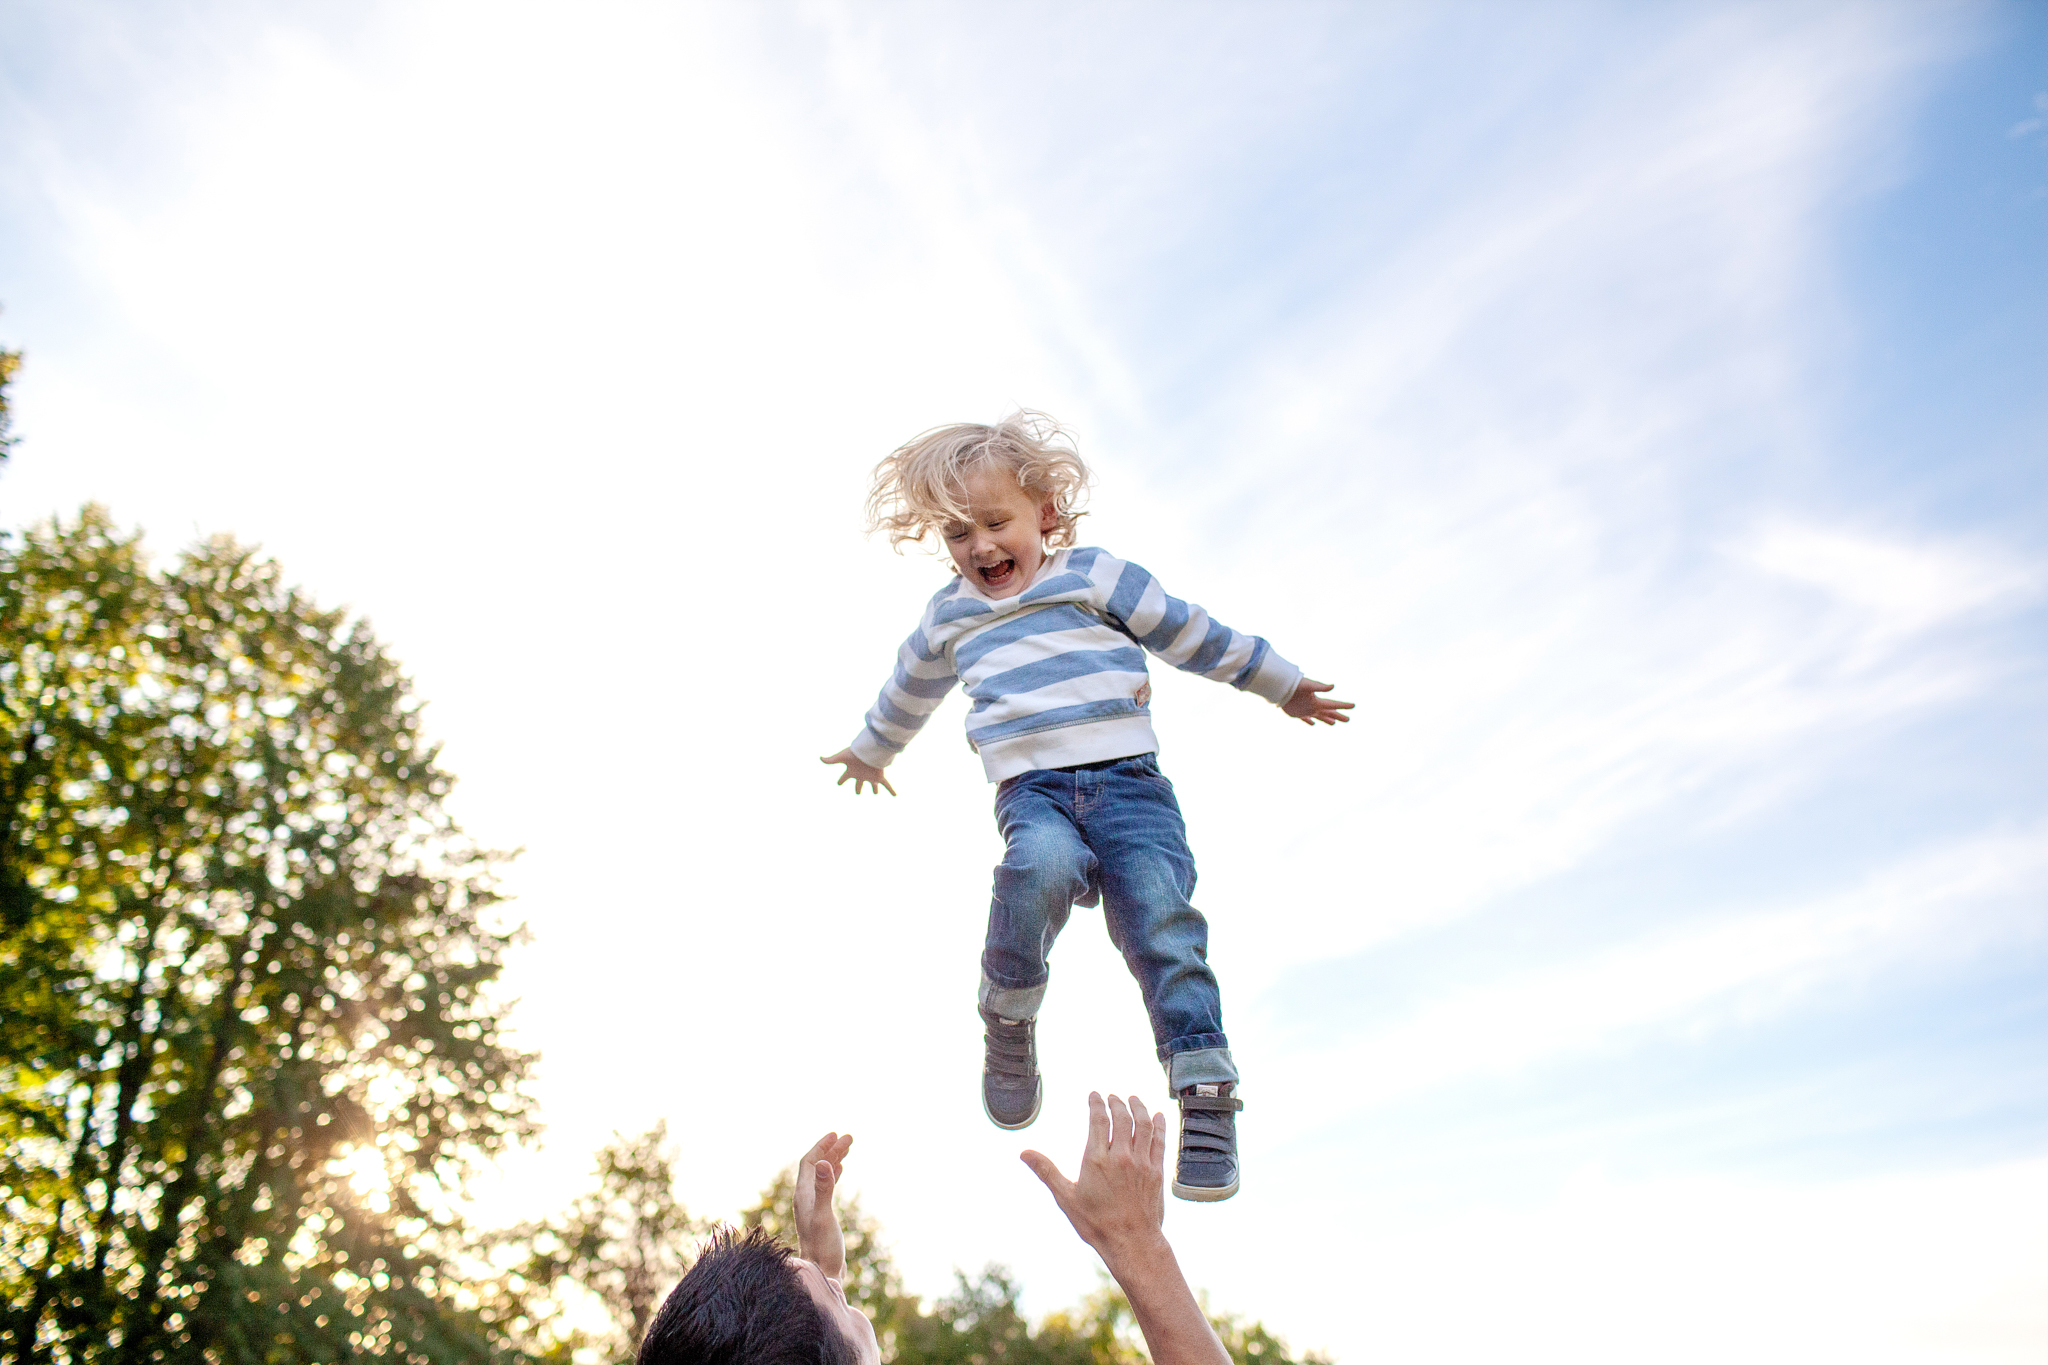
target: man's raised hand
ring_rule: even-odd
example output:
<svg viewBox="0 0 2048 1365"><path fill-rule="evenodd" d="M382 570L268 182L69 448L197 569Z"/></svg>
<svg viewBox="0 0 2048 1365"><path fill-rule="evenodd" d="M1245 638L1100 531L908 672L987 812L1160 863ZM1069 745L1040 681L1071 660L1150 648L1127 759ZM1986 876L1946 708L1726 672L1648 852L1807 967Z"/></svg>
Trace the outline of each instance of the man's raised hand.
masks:
<svg viewBox="0 0 2048 1365"><path fill-rule="evenodd" d="M1135 1096L1129 1102L1091 1092L1089 1132L1077 1180L1068 1182L1052 1161L1036 1151L1022 1152L1022 1159L1045 1184L1082 1239L1095 1249L1129 1301L1154 1365L1231 1365L1231 1360L1189 1288L1163 1232L1164 1200L1163 1177L1168 1128L1165 1114L1151 1114Z"/></svg>
<svg viewBox="0 0 2048 1365"><path fill-rule="evenodd" d="M821 758L821 762L828 765L841 765L844 770L834 785L843 785L850 780L855 783L857 794L864 794L866 787L872 786L877 794L886 789L891 796L897 795L881 769L873 766L860 759L848 747L833 755Z"/></svg>
<svg viewBox="0 0 2048 1365"><path fill-rule="evenodd" d="M829 1279L840 1280L845 1272L844 1243L834 1207L834 1192L853 1139L850 1135L827 1133L807 1151L797 1164L794 1185L795 1213L800 1255L815 1264Z"/></svg>
<svg viewBox="0 0 2048 1365"><path fill-rule="evenodd" d="M1344 713L1354 708L1354 703L1327 698L1318 694L1330 691L1333 685L1303 677L1286 703L1282 703L1282 710L1288 715L1311 725L1319 722L1328 725L1349 721L1350 717Z"/></svg>
<svg viewBox="0 0 2048 1365"><path fill-rule="evenodd" d="M1068 1181L1050 1159L1035 1151L1022 1152L1022 1160L1044 1182L1078 1234L1115 1272L1119 1259L1152 1240L1161 1240L1164 1209L1163 1172L1166 1141L1165 1115L1152 1115L1135 1095L1128 1101L1091 1092L1089 1099L1089 1131L1076 1181Z"/></svg>

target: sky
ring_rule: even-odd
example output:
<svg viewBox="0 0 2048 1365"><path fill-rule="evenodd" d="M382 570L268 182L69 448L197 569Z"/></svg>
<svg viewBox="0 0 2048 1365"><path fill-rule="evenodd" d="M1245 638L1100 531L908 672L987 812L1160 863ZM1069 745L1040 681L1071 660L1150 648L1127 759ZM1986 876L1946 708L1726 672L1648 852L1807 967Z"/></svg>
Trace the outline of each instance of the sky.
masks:
<svg viewBox="0 0 2048 1365"><path fill-rule="evenodd" d="M1170 1207L1166 1230L1210 1300L1343 1360L2032 1362L2048 1349L2048 6L2037 3L1547 4L381 4L0 2L0 342L25 352L0 522L17 527L98 499L163 555L218 530L261 545L319 600L363 613L414 678L472 835L520 854L507 882L530 934L505 983L549 1131L475 1184L480 1218L540 1217L584 1189L599 1144L668 1120L690 1209L729 1215L827 1127L857 1135L848 1178L921 1294L996 1260L1042 1313L1094 1287L1097 1267L1015 1155L1028 1142L1073 1168L1091 1087L1166 1100L1137 993L1088 911L1061 938L1040 1033L1047 1109L1028 1135L995 1131L980 1114L974 987L996 831L954 699L893 770L898 799L853 798L816 761L849 740L942 570L861 534L866 471L918 430L1034 406L1067 423L1099 478L1084 533L1357 701L1356 724L1310 732L1245 694L1156 670L1161 759L1186 809L1243 1095L1244 1190L1228 1204Z"/></svg>

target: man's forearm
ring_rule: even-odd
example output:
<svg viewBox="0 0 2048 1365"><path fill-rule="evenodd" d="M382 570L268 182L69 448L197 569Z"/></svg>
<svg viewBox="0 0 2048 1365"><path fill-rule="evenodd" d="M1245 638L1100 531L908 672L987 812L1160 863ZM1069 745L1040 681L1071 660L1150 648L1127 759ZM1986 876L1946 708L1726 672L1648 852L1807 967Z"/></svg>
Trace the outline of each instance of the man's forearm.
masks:
<svg viewBox="0 0 2048 1365"><path fill-rule="evenodd" d="M1230 1359L1195 1298L1163 1233L1157 1232L1137 1243L1115 1248L1099 1248L1108 1268L1129 1301L1154 1365L1230 1365Z"/></svg>

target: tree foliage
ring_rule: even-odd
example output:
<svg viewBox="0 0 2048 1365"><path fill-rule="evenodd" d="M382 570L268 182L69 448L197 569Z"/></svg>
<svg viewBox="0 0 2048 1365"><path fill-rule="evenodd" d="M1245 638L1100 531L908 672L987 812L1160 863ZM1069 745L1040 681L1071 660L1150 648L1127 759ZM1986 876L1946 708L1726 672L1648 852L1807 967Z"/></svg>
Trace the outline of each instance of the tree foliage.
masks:
<svg viewBox="0 0 2048 1365"><path fill-rule="evenodd" d="M1106 1274L1099 1288L1074 1307L1049 1313L1033 1328L1019 1307L1021 1288L1006 1268L991 1264L973 1279L956 1270L955 1289L927 1310L917 1304L899 1319L893 1355L884 1354L894 1365L1115 1365L1143 1365L1148 1358L1129 1301ZM1330 1365L1328 1358L1311 1352L1295 1360L1285 1341L1259 1323L1211 1312L1209 1318L1235 1365Z"/></svg>
<svg viewBox="0 0 2048 1365"><path fill-rule="evenodd" d="M487 924L493 858L466 846L442 806L449 788L404 677L363 624L315 607L251 550L217 538L153 573L136 543L91 507L75 523L40 526L0 551L0 1060L8 1072L1 1109L0 1349L16 1359L290 1361L378 1354L425 1362L488 1358L502 1336L461 1285L442 1249L454 1229L437 1196L469 1161L529 1132L533 1123L520 1087L531 1060L503 1042L488 991L510 938Z"/></svg>
<svg viewBox="0 0 2048 1365"><path fill-rule="evenodd" d="M674 1160L665 1122L637 1138L618 1137L596 1156L597 1188L581 1197L560 1217L510 1230L501 1241L522 1253L506 1278L505 1289L521 1306L511 1321L529 1331L528 1349L536 1355L592 1353L604 1360L630 1361L662 1297L682 1276L706 1227L691 1217L674 1192ZM611 1333L591 1334L568 1328L560 1290L566 1284L578 1285L605 1307L614 1324Z"/></svg>
<svg viewBox="0 0 2048 1365"><path fill-rule="evenodd" d="M0 464L4 464L10 455L14 439L12 435L12 411L7 389L21 362L21 353L0 348Z"/></svg>

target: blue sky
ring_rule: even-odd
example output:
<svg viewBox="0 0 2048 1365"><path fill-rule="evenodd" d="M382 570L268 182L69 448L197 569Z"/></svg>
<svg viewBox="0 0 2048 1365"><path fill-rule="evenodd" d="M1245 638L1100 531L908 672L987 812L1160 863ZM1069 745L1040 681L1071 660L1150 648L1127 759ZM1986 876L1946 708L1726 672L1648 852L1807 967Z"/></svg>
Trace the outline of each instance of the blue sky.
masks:
<svg viewBox="0 0 2048 1365"><path fill-rule="evenodd" d="M567 1201L604 1136L664 1118L691 1135L682 1194L699 1211L734 1209L825 1126L858 1133L853 1175L921 1291L992 1258L1015 1266L1039 1310L1089 1288L1093 1268L975 1103L974 964L995 834L950 707L900 764L897 802L853 801L821 781L939 573L858 535L865 469L917 429L1032 404L1071 422L1101 477L1087 534L1339 686L1360 722L1315 735L1196 679L1158 679L1162 758L1187 808L1247 1098L1245 1194L1168 1218L1193 1278L1225 1304L1348 1360L2024 1360L2048 1326L2048 735L2042 722L2048 415L2048 11L2037 5L1132 5L7 6L0 18L0 339L29 354L0 512L14 524L97 497L168 549L216 528L262 543L321 598L364 611L414 671L476 834L525 851L513 880L536 940L512 971L521 1036L543 1051L549 1142L477 1190L483 1216L527 1217ZM1097 930L1079 916L1059 948L1044 1027L1049 1106L1031 1141L1069 1161L1091 1085L1163 1098L1135 994Z"/></svg>

